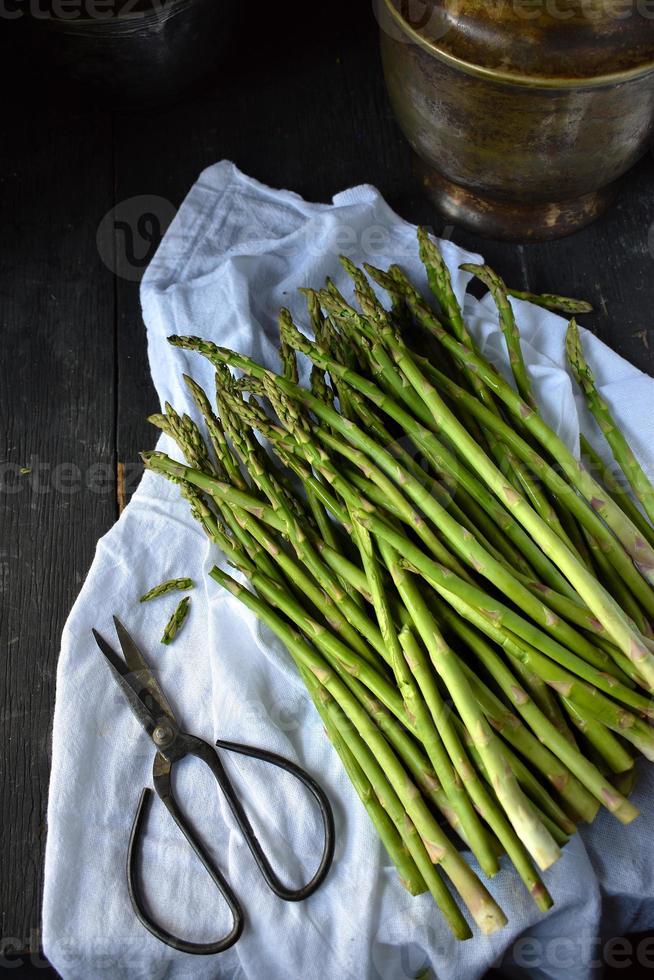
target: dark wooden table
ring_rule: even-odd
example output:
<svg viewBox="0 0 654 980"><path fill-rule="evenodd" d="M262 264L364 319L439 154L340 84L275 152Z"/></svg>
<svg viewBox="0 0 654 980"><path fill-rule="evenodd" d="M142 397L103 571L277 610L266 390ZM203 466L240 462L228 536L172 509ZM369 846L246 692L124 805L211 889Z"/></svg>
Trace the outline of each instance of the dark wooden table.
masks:
<svg viewBox="0 0 654 980"><path fill-rule="evenodd" d="M100 222L119 204L139 195L164 199L153 206L164 224L204 167L226 157L263 182L324 202L347 185L374 183L400 215L443 232L443 224L421 194L412 170L411 154L393 120L385 93L371 11L351 3L332 4L329 24L307 23L300 4L275 5L277 20L246 27L229 63L201 90L165 107L112 111L95 105L89 95L43 76L20 45L21 25L0 22L0 54L4 73L4 131L0 153L1 232L0 271L2 338L2 571L3 599L0 615L2 737L0 743L2 850L0 861L0 935L4 947L38 950L51 728L60 632L92 559L96 541L115 521L119 509L117 468L124 464L127 497L139 479L138 450L153 446L154 434L144 419L158 404L149 377L137 282L114 275L115 257L96 244ZM616 207L596 225L563 242L523 247L481 241L454 228L454 241L482 252L515 285L539 291L551 289L592 300L598 313L584 321L620 353L648 372L654 371L654 290L652 162L648 157L631 176ZM148 242L135 235L136 266L149 256ZM119 227L113 240L118 259L124 253L126 237ZM128 223L139 215L127 205Z"/></svg>

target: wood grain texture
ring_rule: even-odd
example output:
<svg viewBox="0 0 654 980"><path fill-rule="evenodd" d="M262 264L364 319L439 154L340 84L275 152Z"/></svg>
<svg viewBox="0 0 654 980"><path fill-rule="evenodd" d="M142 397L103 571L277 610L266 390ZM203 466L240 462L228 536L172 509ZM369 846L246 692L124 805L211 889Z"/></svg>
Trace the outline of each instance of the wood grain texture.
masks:
<svg viewBox="0 0 654 980"><path fill-rule="evenodd" d="M108 208L112 200L107 151L108 117L76 114L55 103L34 102L28 114L17 106L10 113L0 153L0 187L3 231L0 249L0 322L1 326L0 393L2 492L0 496L2 591L0 611L0 647L2 654L0 765L1 834L0 877L0 937L5 945L24 947L38 942L52 713L60 633L93 555L97 538L111 525L116 511L112 482L102 484L99 462L110 475L114 467L114 323L113 288L98 259L92 214Z"/></svg>
<svg viewBox="0 0 654 980"><path fill-rule="evenodd" d="M650 249L652 160L645 160L629 180L616 208L596 225L563 242L517 247L478 239L445 226L422 195L413 171L411 152L394 123L384 90L373 18L367 5L338 2L320 31L302 19L303 6L296 1L270 12L208 85L166 107L105 112L77 91L55 85L17 94L0 149L3 232L0 243L2 465L11 484L0 500L3 602L0 611L0 634L5 661L1 692L0 786L3 830L0 861L0 937L15 937L19 949L34 943L39 915L55 668L61 628L90 563L96 540L115 520L117 502L111 477L119 460L125 465L127 497L137 483L139 450L153 446L155 435L144 419L158 404L149 377L136 280L117 277L97 253L96 231L108 212L135 197L162 198L176 208L202 169L224 157L265 183L294 190L311 199L328 202L337 191L360 182L374 183L403 218L425 223L484 256L516 287L563 292L592 300L598 312L583 322L642 369L653 372L654 261ZM95 462L103 464L110 477L103 493L90 490L83 479ZM45 491L34 489L36 463L49 466ZM75 492L62 492L61 487L78 473L83 477ZM32 474L14 475L19 466L32 467ZM116 249L121 248L120 230L114 227ZM55 469L60 489L52 489Z"/></svg>

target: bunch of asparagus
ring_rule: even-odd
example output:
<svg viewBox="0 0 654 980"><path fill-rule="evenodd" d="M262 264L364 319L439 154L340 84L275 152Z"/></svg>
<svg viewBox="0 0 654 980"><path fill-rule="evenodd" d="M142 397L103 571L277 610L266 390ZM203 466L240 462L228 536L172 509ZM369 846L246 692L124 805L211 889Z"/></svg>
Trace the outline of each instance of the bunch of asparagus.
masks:
<svg viewBox="0 0 654 980"><path fill-rule="evenodd" d="M216 369L216 406L191 378L185 377L205 429L169 406L151 420L177 442L185 463L157 451L143 454L147 467L178 483L202 527L241 576L237 580L217 566L210 573L284 641L324 722L325 728L407 889L415 895L429 890L455 936L463 940L473 934L453 890L483 934L503 927L506 916L461 853L468 848L485 875L494 876L505 854L540 910L553 904L540 873L554 863L579 822L592 821L602 805L625 825L639 814L629 799L638 754L654 760L651 693L654 688L654 492L596 390L573 320L567 343L574 372L644 512L613 476L605 482L573 455L539 415L505 283L485 265L467 268L490 288L506 341L515 388L480 354L464 320L438 245L421 229L418 242L433 296L428 303L399 268L360 270L343 258L356 298L349 302L329 279L323 290L304 289L312 338L299 331L286 310L280 313L280 373L268 370L249 358L195 337L170 337L172 345L204 354ZM297 354L312 362L310 390L298 384ZM573 301L550 296L533 298L551 308L583 312Z"/></svg>

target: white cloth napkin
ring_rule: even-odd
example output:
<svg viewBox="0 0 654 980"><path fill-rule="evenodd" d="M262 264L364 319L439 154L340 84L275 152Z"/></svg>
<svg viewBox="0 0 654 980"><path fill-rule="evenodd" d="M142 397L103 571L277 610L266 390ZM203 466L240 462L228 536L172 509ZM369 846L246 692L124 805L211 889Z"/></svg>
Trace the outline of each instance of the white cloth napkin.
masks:
<svg viewBox="0 0 654 980"><path fill-rule="evenodd" d="M509 916L510 925L494 937L453 942L430 897L412 898L403 890L282 646L206 574L221 557L199 532L174 486L148 473L118 522L99 542L92 567L64 630L57 677L43 915L45 953L64 978L218 978L282 980L310 976L325 980L407 980L429 966L437 977L470 980L480 976L511 948L516 976L587 978L598 958L597 934L609 937L654 926L653 775L645 765L634 798L643 816L626 830L605 813L566 847L560 861L544 876L557 904L547 916L536 911L515 873L506 870L489 887ZM248 925L240 942L228 952L208 959L176 953L149 935L133 916L126 889L125 858L130 825L142 786L150 784L153 749L125 705L92 638L92 625L112 639L111 613L118 613L138 638L187 730L211 741L220 737L260 744L296 760L316 775L334 802L338 843L333 868L324 886L304 904L285 904L266 889L211 777L198 762L183 763L177 788L245 907ZM349 290L336 258L340 252L383 266L396 260L427 288L417 254L414 228L395 215L372 186L360 186L337 195L331 205L308 203L293 193L268 189L223 161L202 173L171 226L141 285L152 377L162 401L192 411L181 374L190 373L210 389L212 372L203 358L168 346L167 335L196 333L276 366L276 311L284 304L304 323L300 285L321 283L328 274ZM143 860L149 900L161 922L183 937L204 942L225 933L229 922L221 900L158 800L152 810ZM320 822L297 783L242 758L227 762L255 824L279 868L296 875L315 867L320 853ZM595 437L563 365L564 320L528 304L515 302L527 358L548 420L574 446L580 418L585 430ZM587 355L622 427L645 463L652 464L654 382L585 333ZM138 596L167 577L184 575L196 580L187 627L171 647L160 646L159 637L178 595L139 605ZM488 354L504 367L506 359L492 303L465 298L467 319ZM478 260L450 243L441 243L461 301L469 278L458 270L460 262Z"/></svg>

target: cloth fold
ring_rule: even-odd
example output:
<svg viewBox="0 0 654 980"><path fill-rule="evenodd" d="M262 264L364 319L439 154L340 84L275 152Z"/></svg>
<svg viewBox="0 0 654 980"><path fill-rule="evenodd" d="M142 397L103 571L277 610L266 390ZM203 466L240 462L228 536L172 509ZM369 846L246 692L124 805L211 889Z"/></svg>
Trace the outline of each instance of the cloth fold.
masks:
<svg viewBox="0 0 654 980"><path fill-rule="evenodd" d="M595 938L654 927L654 858L648 845L654 813L652 768L643 765L634 799L643 812L636 824L624 829L605 813L573 839L545 878L557 904L546 916L536 910L513 872L500 873L488 886L509 916L509 926L494 936L456 944L429 896L411 898L401 887L282 644L207 576L220 556L199 531L174 486L147 472L120 520L99 542L93 564L64 630L58 667L43 906L43 938L46 955L65 979L220 978L278 980L309 975L325 980L408 980L429 966L436 977L474 980L503 959L513 976L584 979L591 976L601 955ZM136 636L187 730L211 741L219 737L259 744L296 760L318 778L334 803L338 851L328 880L314 896L299 905L282 903L267 890L211 777L198 763L184 763L176 782L179 795L246 908L247 928L237 946L215 958L189 957L161 945L134 919L127 893L124 866L129 831L141 788L150 782L153 750L122 700L93 641L91 626L111 637L111 614L117 612ZM210 391L213 371L203 357L169 346L168 334L197 334L276 366L276 311L286 305L301 324L306 320L298 286L321 283L329 274L347 294L349 286L336 258L341 253L382 266L398 261L426 291L426 279L418 258L414 227L396 216L373 187L361 186L339 193L330 205L309 203L291 192L269 189L225 161L203 171L170 227L141 284L152 377L161 401L194 412L181 376L188 372ZM204 942L225 932L229 923L222 902L161 805L152 808L142 862L146 893L157 918L175 933ZM294 780L246 759L225 757L254 825L278 868L295 882L317 865L322 840L319 817ZM579 425L603 454L607 453L569 379L564 356L565 321L525 302L514 301L526 359L547 419L571 447L577 445ZM645 466L652 468L654 382L584 331L584 348L615 414ZM445 240L441 245L471 329L487 355L506 371L505 349L492 302L466 294L469 277L458 265L481 260ZM188 622L175 644L163 648L158 641L176 597L138 605L138 597L158 581L184 575L196 580Z"/></svg>

